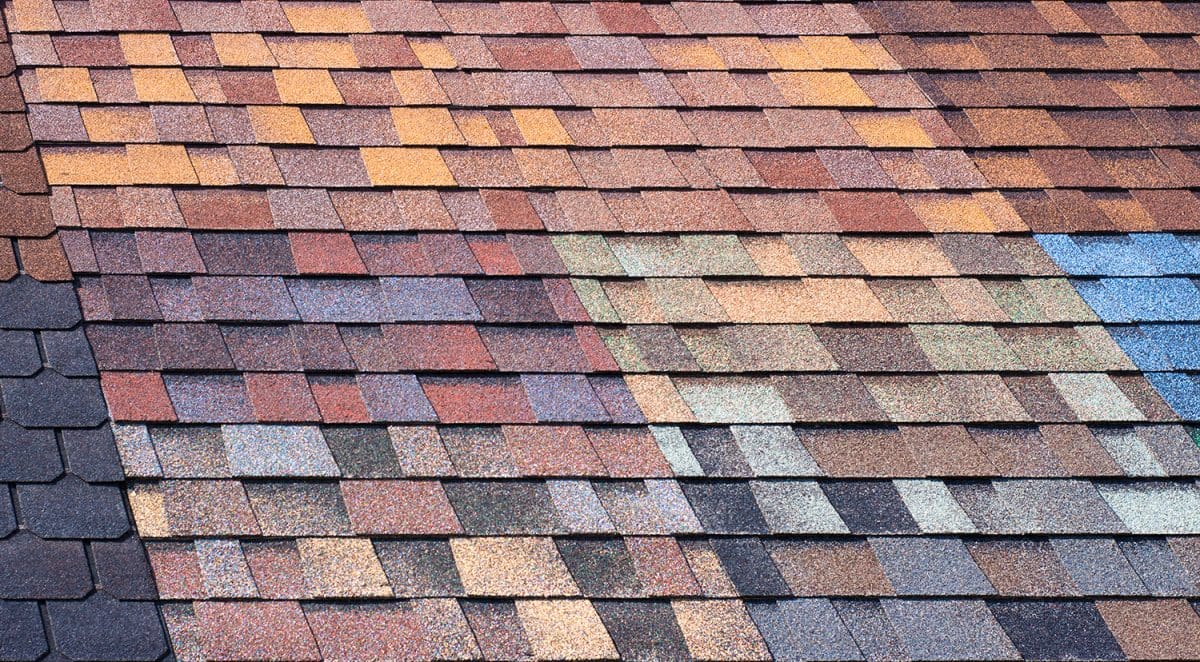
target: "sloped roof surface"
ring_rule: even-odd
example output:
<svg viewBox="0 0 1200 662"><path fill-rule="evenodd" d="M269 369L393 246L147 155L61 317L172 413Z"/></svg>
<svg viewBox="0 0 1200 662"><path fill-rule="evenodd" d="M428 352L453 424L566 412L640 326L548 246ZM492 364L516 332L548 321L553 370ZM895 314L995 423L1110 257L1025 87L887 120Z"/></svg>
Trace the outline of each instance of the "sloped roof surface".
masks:
<svg viewBox="0 0 1200 662"><path fill-rule="evenodd" d="M143 659L201 660L558 659L1200 659L1200 451L1192 424L1200 418L1200 159L1200 9L1192 2L561 2L14 0L4 4L16 72L0 98L11 99L12 151L0 154L1 194L0 295L34 322L0 318L5 426L109 429L124 474L89 475L61 432L68 475L31 470L0 498L0 567L7 548L120 539L157 593L116 595L103 576L67 596L9 589L0 568L0 607L26 629L0 656ZM149 617L136 647L86 649L99 635L56 636L57 624L157 596L166 640ZM70 351L95 369L58 369L48 329L70 329ZM37 392L72 402L57 414L39 408ZM31 340L40 328L42 354L2 351ZM96 504L85 527L68 499Z"/></svg>

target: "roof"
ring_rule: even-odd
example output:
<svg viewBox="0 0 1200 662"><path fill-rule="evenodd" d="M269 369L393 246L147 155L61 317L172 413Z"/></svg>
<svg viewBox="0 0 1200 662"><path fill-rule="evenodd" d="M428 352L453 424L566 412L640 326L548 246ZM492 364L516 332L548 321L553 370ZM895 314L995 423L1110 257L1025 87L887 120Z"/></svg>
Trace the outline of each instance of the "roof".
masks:
<svg viewBox="0 0 1200 662"><path fill-rule="evenodd" d="M237 660L396 659L1200 659L1200 310L1199 9L1179 2L562 2L15 0L3 5L9 33L0 57L0 403L0 499L0 620L15 622L0 658Z"/></svg>

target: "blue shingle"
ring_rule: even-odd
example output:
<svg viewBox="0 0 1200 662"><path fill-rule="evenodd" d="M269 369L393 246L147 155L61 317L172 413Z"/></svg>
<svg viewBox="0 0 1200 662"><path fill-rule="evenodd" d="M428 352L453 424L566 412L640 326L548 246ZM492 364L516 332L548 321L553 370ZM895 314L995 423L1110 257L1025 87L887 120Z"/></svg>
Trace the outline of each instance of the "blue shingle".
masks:
<svg viewBox="0 0 1200 662"><path fill-rule="evenodd" d="M1200 370L1200 324L1154 324L1152 325L1142 325L1141 330L1145 337L1158 348L1159 353L1170 358L1167 362L1170 367L1154 368L1138 365L1144 370L1169 370L1173 368L1180 370Z"/></svg>
<svg viewBox="0 0 1200 662"><path fill-rule="evenodd" d="M1110 276L1152 276L1160 275L1152 260L1145 255L1128 235L1108 235L1104 236L1086 236L1074 238L1075 244L1089 257L1097 275Z"/></svg>
<svg viewBox="0 0 1200 662"><path fill-rule="evenodd" d="M1152 371L1173 370L1174 366L1169 359L1158 346L1157 342L1146 335L1141 328L1134 326L1112 326L1107 328L1110 335L1122 350L1141 371Z"/></svg>
<svg viewBox="0 0 1200 662"><path fill-rule="evenodd" d="M1111 278L1101 279L1104 287L1116 301L1120 301L1131 321L1189 321L1200 320L1200 293L1189 279L1176 277L1162 278Z"/></svg>
<svg viewBox="0 0 1200 662"><path fill-rule="evenodd" d="M1089 255L1082 250L1068 234L1040 234L1034 236L1038 242L1055 263L1069 275L1098 275Z"/></svg>
<svg viewBox="0 0 1200 662"><path fill-rule="evenodd" d="M1138 245L1145 256L1154 262L1160 272L1164 274L1179 274L1190 275L1200 273L1200 260L1180 240L1176 235L1168 233L1136 233L1129 236Z"/></svg>
<svg viewBox="0 0 1200 662"><path fill-rule="evenodd" d="M1117 297L1099 280L1070 279L1072 284L1078 293L1100 318L1104 322L1111 323L1130 322L1128 314Z"/></svg>
<svg viewBox="0 0 1200 662"><path fill-rule="evenodd" d="M1192 378L1183 373L1157 372L1146 373L1147 378L1163 398L1181 418L1188 420L1200 420L1200 389Z"/></svg>

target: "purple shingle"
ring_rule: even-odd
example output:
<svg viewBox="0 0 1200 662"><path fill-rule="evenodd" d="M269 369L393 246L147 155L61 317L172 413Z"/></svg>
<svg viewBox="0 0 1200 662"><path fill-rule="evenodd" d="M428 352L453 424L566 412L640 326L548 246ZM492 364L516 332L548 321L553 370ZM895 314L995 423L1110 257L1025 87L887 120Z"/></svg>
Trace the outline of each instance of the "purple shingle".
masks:
<svg viewBox="0 0 1200 662"><path fill-rule="evenodd" d="M299 316L283 279L279 277L204 277L192 279L205 317L211 320L256 321L287 320L298 320Z"/></svg>
<svg viewBox="0 0 1200 662"><path fill-rule="evenodd" d="M287 286L303 321L307 322L380 323L391 320L378 281L371 279L290 279Z"/></svg>
<svg viewBox="0 0 1200 662"><path fill-rule="evenodd" d="M528 374L521 376L521 381L538 421L607 422L610 417L593 390L586 377L582 375Z"/></svg>
<svg viewBox="0 0 1200 662"><path fill-rule="evenodd" d="M243 380L240 376L191 374L187 375L164 375L165 385L180 422L226 423L248 422L254 419Z"/></svg>
<svg viewBox="0 0 1200 662"><path fill-rule="evenodd" d="M399 321L475 321L481 319L480 313L462 280L458 278L401 277L381 279L383 290L394 317Z"/></svg>
<svg viewBox="0 0 1200 662"><path fill-rule="evenodd" d="M384 422L434 421L438 418L416 379L413 375L389 375L376 374L358 376L358 383L369 412L374 420Z"/></svg>

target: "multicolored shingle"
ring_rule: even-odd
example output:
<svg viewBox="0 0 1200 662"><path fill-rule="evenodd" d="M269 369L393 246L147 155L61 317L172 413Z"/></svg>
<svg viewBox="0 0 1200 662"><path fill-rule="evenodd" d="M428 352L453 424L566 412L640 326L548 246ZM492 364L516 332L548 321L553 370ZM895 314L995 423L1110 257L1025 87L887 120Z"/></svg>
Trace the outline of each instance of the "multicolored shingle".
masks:
<svg viewBox="0 0 1200 662"><path fill-rule="evenodd" d="M0 57L0 457L0 620L10 624L0 658L137 659L1186 659L1199 657L1200 599L1200 383L1197 129L1200 14L1187 3L1139 2L292 2L15 0L4 5L13 58Z"/></svg>

